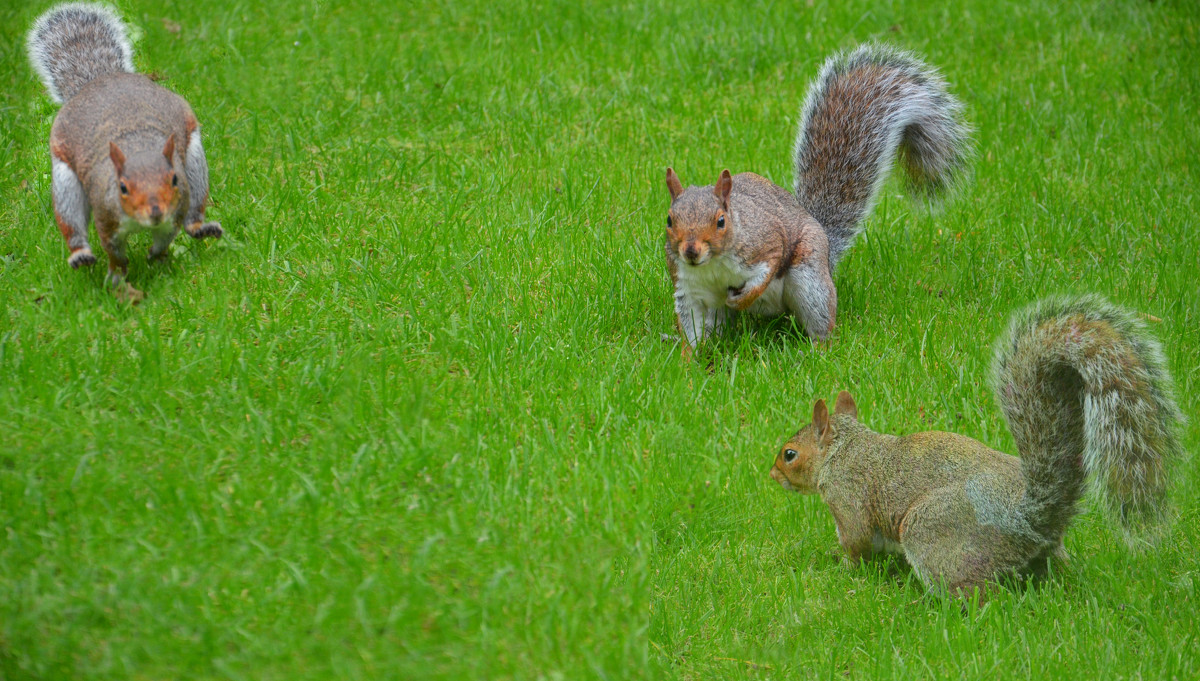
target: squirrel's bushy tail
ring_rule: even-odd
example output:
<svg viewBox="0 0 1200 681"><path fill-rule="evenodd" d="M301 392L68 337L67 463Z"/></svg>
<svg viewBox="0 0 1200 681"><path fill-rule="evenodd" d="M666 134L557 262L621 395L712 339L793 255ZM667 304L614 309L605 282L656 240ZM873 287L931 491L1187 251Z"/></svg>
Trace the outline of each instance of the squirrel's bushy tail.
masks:
<svg viewBox="0 0 1200 681"><path fill-rule="evenodd" d="M35 23L28 36L27 46L31 62L55 101L62 103L68 100L90 81L102 75L117 72L134 72L131 47L123 24L113 11L102 5L83 3L70 3L57 6L42 15Z"/></svg>
<svg viewBox="0 0 1200 681"><path fill-rule="evenodd" d="M1087 477L1101 504L1118 519L1129 543L1152 538L1167 516L1166 494L1172 466L1183 454L1175 433L1183 418L1172 397L1171 381L1160 346L1137 317L1097 296L1047 298L1013 315L1007 333L997 342L993 376L995 391L1020 453L1026 488L1019 512L1042 537L1057 542L1075 514Z"/></svg>
<svg viewBox="0 0 1200 681"><path fill-rule="evenodd" d="M823 226L829 239L831 270L854 241L898 150L907 173L909 189L923 195L935 195L957 182L969 153L969 128L961 119L962 105L948 93L946 83L936 71L911 54L881 45L869 44L828 58L809 92L803 107L794 153L795 191L800 203Z"/></svg>

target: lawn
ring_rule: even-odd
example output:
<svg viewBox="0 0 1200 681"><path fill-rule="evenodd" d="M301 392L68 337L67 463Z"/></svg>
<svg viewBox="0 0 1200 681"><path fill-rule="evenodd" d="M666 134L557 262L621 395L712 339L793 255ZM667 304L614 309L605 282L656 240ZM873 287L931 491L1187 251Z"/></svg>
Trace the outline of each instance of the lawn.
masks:
<svg viewBox="0 0 1200 681"><path fill-rule="evenodd" d="M766 477L778 445L808 418L813 400L851 389L866 424L885 432L949 429L1015 451L988 386L991 345L1012 310L1048 293L1094 291L1154 318L1186 414L1185 449L1200 450L1200 225L1195 194L1200 174L1200 10L1192 0L1060 2L701 3L375 3L118 2L136 37L135 64L190 100L203 126L222 241L176 240L169 264L146 264L149 239L133 241L130 280L148 296L140 307L123 306L102 288L103 267L71 271L50 207L47 138L55 109L24 57L23 34L47 1L0 7L0 675L0 679L666 679L921 678L1192 679L1200 676L1200 475L1182 465L1173 497L1180 517L1160 549L1132 554L1098 512L1081 515L1066 540L1074 561L1039 585L1000 592L981 609L930 598L903 565L885 561L850 570L839 564L833 521L819 500L786 493ZM930 210L889 180L861 239L836 272L840 321L829 347L814 347L787 319L736 323L700 363L683 364L673 332L672 294L663 255L667 164L689 184L711 184L725 166L791 185L790 153L800 104L824 57L872 38L917 51L942 70L976 130L972 177L954 199Z"/></svg>

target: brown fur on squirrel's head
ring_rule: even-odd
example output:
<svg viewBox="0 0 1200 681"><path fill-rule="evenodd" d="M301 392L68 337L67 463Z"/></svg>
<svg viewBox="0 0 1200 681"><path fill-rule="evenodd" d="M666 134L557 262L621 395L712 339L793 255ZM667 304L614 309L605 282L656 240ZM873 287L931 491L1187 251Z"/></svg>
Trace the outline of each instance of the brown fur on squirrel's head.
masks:
<svg viewBox="0 0 1200 681"><path fill-rule="evenodd" d="M174 167L175 135L170 134L161 153L153 152L136 153L127 158L115 142L110 142L110 157L117 174L119 200L123 211L128 217L145 226L152 226L161 223L166 217L174 215L180 202L179 179Z"/></svg>
<svg viewBox="0 0 1200 681"><path fill-rule="evenodd" d="M667 168L666 181L672 200L667 219L667 240L669 250L676 255L679 262L694 266L703 265L713 257L721 255L728 247L731 241L730 219L727 215L729 195L732 187L732 178L729 170L723 170L716 184L711 187L684 187L672 168Z"/></svg>
<svg viewBox="0 0 1200 681"><path fill-rule="evenodd" d="M817 493L817 477L827 449L835 434L835 427L832 422L825 401L821 399L814 404L812 421L786 442L777 456L769 476L786 489L805 494ZM857 421L857 408L849 392L841 391L836 400L834 415L847 415Z"/></svg>

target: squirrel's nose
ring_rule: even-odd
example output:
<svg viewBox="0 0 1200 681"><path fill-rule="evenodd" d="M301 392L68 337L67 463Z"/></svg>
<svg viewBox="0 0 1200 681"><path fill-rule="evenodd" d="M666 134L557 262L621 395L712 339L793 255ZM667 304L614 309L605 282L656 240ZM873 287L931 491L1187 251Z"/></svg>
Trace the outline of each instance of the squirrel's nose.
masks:
<svg viewBox="0 0 1200 681"><path fill-rule="evenodd" d="M163 212L160 206L156 203L152 205L150 211L150 218L154 220L158 220L163 216Z"/></svg>
<svg viewBox="0 0 1200 681"><path fill-rule="evenodd" d="M694 263L697 259L699 255L699 251L694 243L688 243L685 248L684 253L685 258L690 262Z"/></svg>

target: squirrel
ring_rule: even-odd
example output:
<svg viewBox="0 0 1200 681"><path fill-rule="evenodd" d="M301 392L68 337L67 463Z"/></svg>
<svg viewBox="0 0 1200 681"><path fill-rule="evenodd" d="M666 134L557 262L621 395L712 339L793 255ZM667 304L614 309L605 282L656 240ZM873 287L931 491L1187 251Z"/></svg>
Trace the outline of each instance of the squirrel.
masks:
<svg viewBox="0 0 1200 681"><path fill-rule="evenodd" d="M901 555L930 591L968 599L978 589L980 599L1000 578L1034 576L1045 569L1048 559L1067 559L1063 538L1090 477L1093 493L1118 524L1131 545L1151 543L1168 518L1166 496L1173 465L1184 454L1176 435L1183 418L1172 396L1171 379L1160 347L1137 317L1093 295L1044 299L1013 315L1008 330L996 344L992 385L1021 457L1006 455L968 437L944 432L925 432L899 437L874 432L859 422L856 404L848 392L839 393L831 416L823 399L815 402L811 422L789 439L777 455L769 476L790 491L819 494L834 516L839 543L849 564L876 553Z"/></svg>
<svg viewBox="0 0 1200 681"><path fill-rule="evenodd" d="M221 224L204 220L208 196L208 169L197 120L186 100L135 72L125 26L111 10L98 4L69 3L56 6L39 17L28 34L29 59L56 102L63 103L50 132L51 186L55 218L70 252L67 263L74 269L96 262L88 241L87 222L93 213L101 244L108 256L108 282L119 297L136 304L145 296L125 281L129 261L125 253L128 234L148 230L154 235L148 258L162 259L181 227L193 238L222 237Z"/></svg>
<svg viewBox="0 0 1200 681"><path fill-rule="evenodd" d="M667 167L666 180L671 199L666 228L666 259L675 290L675 306L685 357L705 338L717 332L738 310L773 316L790 312L798 318L809 337L826 340L835 325L837 298L831 274L860 231L898 150L906 170L909 189L931 198L958 184L969 153L970 130L961 117L962 105L949 94L942 76L914 55L884 45L866 44L827 59L804 102L794 152L795 180L794 194L756 174L722 172L715 185L685 188L673 169Z"/></svg>

